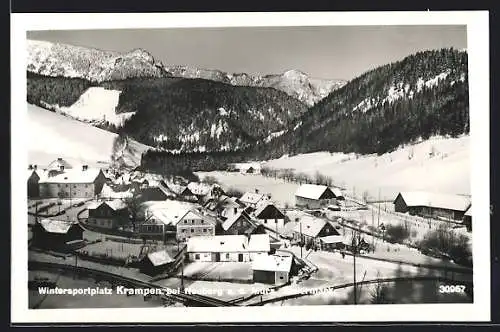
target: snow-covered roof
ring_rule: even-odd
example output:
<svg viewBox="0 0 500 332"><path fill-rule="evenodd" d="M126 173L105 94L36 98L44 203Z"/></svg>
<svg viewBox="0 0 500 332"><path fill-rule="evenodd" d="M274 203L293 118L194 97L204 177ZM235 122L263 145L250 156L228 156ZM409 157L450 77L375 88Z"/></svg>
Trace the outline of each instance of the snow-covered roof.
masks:
<svg viewBox="0 0 500 332"><path fill-rule="evenodd" d="M254 258L252 265L252 270L269 271L290 272L292 264L293 257L291 256L266 255L261 255Z"/></svg>
<svg viewBox="0 0 500 332"><path fill-rule="evenodd" d="M447 194L436 193L420 191L413 191L409 192L399 192L398 197L400 194L408 207L417 206L422 206L429 207L446 209L458 211L466 211L470 204L470 199L466 196Z"/></svg>
<svg viewBox="0 0 500 332"><path fill-rule="evenodd" d="M250 192L247 192L243 194L243 196L239 199L242 203L247 204L255 204L260 201L264 199L266 199L266 195L262 194L254 193Z"/></svg>
<svg viewBox="0 0 500 332"><path fill-rule="evenodd" d="M226 231L241 217L245 218L246 220L250 221L250 218L246 212L243 211L245 210L239 210L237 213L229 217L222 225L223 229Z"/></svg>
<svg viewBox="0 0 500 332"><path fill-rule="evenodd" d="M62 158L59 158L48 164L47 169L55 169L59 170L61 166L64 166L64 169L72 169L73 167L73 165L71 164L66 160Z"/></svg>
<svg viewBox="0 0 500 332"><path fill-rule="evenodd" d="M323 185L306 184L302 184L297 190L295 194L295 196L312 199L319 199L328 188L327 186Z"/></svg>
<svg viewBox="0 0 500 332"><path fill-rule="evenodd" d="M31 176L36 175L40 180L40 177L37 172L37 171L33 169L31 170L27 170L27 180L31 178Z"/></svg>
<svg viewBox="0 0 500 332"><path fill-rule="evenodd" d="M50 233L54 233L63 234L67 233L74 223L73 222L60 220L50 219L46 218L39 221L40 225L44 228L44 230Z"/></svg>
<svg viewBox="0 0 500 332"><path fill-rule="evenodd" d="M305 216L300 219L300 220L296 225L294 229L295 232L300 232L306 236L315 237L317 236L327 223L328 222L323 219L317 218L310 216Z"/></svg>
<svg viewBox="0 0 500 332"><path fill-rule="evenodd" d="M335 187L330 187L330 189L336 197L344 197L343 193L342 192L339 188Z"/></svg>
<svg viewBox="0 0 500 332"><path fill-rule="evenodd" d="M215 236L197 236L189 238L187 244L187 251L190 252L243 252L248 250L248 238L244 235L219 235Z"/></svg>
<svg viewBox="0 0 500 332"><path fill-rule="evenodd" d="M253 215L258 218L259 218L259 216L266 208L270 206L273 207L281 213L283 214L283 212L277 208L274 204L267 202L264 204L260 204L254 212Z"/></svg>
<svg viewBox="0 0 500 332"><path fill-rule="evenodd" d="M107 198L123 199L132 197L133 195L132 191L129 189L125 191L114 191L108 184L104 184L104 185L99 195L100 197Z"/></svg>
<svg viewBox="0 0 500 332"><path fill-rule="evenodd" d="M141 209L146 215L147 213L147 218L153 218L157 221L162 223L166 225L176 225L180 219L185 215L187 211L194 208L194 205L186 202L182 202L174 200L167 200L163 201L146 201L141 204Z"/></svg>
<svg viewBox="0 0 500 332"><path fill-rule="evenodd" d="M269 234L251 234L248 246L249 247L248 251L263 252L269 252L270 250L270 238Z"/></svg>
<svg viewBox="0 0 500 332"><path fill-rule="evenodd" d="M350 240L345 237L341 235L331 235L329 236L321 237L320 240L321 241L328 244L335 243L337 243L350 244Z"/></svg>
<svg viewBox="0 0 500 332"><path fill-rule="evenodd" d="M165 264L167 264L174 261L174 259L170 256L166 250L163 250L155 252L149 253L146 255L153 265L154 266L159 266Z"/></svg>
<svg viewBox="0 0 500 332"><path fill-rule="evenodd" d="M103 204L105 204L115 211L127 208L127 204L123 201L120 199L116 199L112 200L109 200L97 202L92 202L92 203L88 205L88 210L92 210L97 208Z"/></svg>
<svg viewBox="0 0 500 332"><path fill-rule="evenodd" d="M211 190L213 189L214 185L210 185L205 183L191 182L190 182L187 187L193 194L201 196L205 196L209 194L210 194Z"/></svg>
<svg viewBox="0 0 500 332"><path fill-rule="evenodd" d="M207 215L203 213L193 209L186 212L177 222L179 222L184 219L201 219L215 225L217 223L216 222L215 218L209 215Z"/></svg>
<svg viewBox="0 0 500 332"><path fill-rule="evenodd" d="M71 169L67 171L49 177L45 177L38 182L42 183L93 183L96 179L102 172L100 168L89 168L85 170L79 169Z"/></svg>

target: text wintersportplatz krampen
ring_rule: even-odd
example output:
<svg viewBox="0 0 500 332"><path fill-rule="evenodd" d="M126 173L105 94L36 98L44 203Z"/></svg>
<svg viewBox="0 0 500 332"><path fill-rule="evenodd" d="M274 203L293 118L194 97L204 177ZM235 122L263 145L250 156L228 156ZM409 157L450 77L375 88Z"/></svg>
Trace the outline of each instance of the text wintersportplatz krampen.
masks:
<svg viewBox="0 0 500 332"><path fill-rule="evenodd" d="M268 295L276 292L276 290L268 289L245 289L241 288L236 290L216 288L217 289L205 288L195 289L187 288L182 292L179 288L175 289L171 288L127 288L123 286L117 286L115 289L106 287L67 288L63 288L57 287L53 288L45 287L39 287L38 290L39 294L44 295L68 295L75 296L82 295L86 296L107 295L111 295L115 294L122 295L127 295L158 296L174 294L195 294L209 296L222 296L225 292L229 295L236 294L242 295L249 294L253 294ZM333 291L329 289L289 289L283 293L290 294L294 293L311 294L311 295Z"/></svg>

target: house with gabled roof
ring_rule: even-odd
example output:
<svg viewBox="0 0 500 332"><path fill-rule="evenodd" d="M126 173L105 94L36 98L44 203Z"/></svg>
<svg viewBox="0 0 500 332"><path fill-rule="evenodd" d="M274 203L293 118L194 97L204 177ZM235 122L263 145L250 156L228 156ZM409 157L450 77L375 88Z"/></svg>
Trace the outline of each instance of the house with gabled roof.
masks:
<svg viewBox="0 0 500 332"><path fill-rule="evenodd" d="M278 285L281 284L285 284L289 282L293 263L293 256L265 255L260 255L254 259L252 263L253 279L254 282Z"/></svg>
<svg viewBox="0 0 500 332"><path fill-rule="evenodd" d="M308 209L318 209L324 207L328 205L337 203L337 197L330 187L322 185L308 184L302 184L297 190L295 194L295 206Z"/></svg>
<svg viewBox="0 0 500 332"><path fill-rule="evenodd" d="M82 165L82 168L64 169L51 174L49 170L39 181L40 198L91 198L99 195L107 181L107 179L100 168L88 168L88 165Z"/></svg>
<svg viewBox="0 0 500 332"><path fill-rule="evenodd" d="M183 241L189 238L196 236L214 236L217 223L216 219L208 214L204 213L202 209L197 210L195 209L191 209L186 212L177 222L176 227L176 235L178 240Z"/></svg>
<svg viewBox="0 0 500 332"><path fill-rule="evenodd" d="M192 237L187 240L187 250L189 261L222 262L249 262L255 257L269 252L269 243L265 243L266 237L253 238L257 235L251 235L250 238L245 235L218 235L206 237Z"/></svg>
<svg viewBox="0 0 500 332"><path fill-rule="evenodd" d="M311 216L304 216L297 222L293 230L293 239L296 241L304 241L304 243L310 243L320 247L321 245L320 238L333 235L341 235L330 222L324 219Z"/></svg>
<svg viewBox="0 0 500 332"><path fill-rule="evenodd" d="M263 202L268 200L269 198L267 195L261 194L257 192L245 192L239 200L239 201L245 205L245 206L250 207L255 209L257 206Z"/></svg>
<svg viewBox="0 0 500 332"><path fill-rule="evenodd" d="M251 213L251 216L258 221L268 227L278 231L282 229L287 221L285 214L281 210L276 207L276 205L270 202L265 202L257 207L257 209Z"/></svg>
<svg viewBox="0 0 500 332"><path fill-rule="evenodd" d="M462 223L465 213L471 204L470 198L466 196L420 191L409 191L407 192L400 192L393 202L395 212L406 213L428 218L444 219L456 223Z"/></svg>
<svg viewBox="0 0 500 332"><path fill-rule="evenodd" d="M222 228L225 234L230 235L245 235L249 236L249 235L257 232L262 229L258 224L254 222L250 216L242 209L235 214L230 217L222 223Z"/></svg>
<svg viewBox="0 0 500 332"><path fill-rule="evenodd" d="M129 219L129 212L126 204L123 200L119 199L115 199L113 200L109 200L91 203L88 207L88 216L87 223L99 227L110 229L114 229L124 224L128 223Z"/></svg>

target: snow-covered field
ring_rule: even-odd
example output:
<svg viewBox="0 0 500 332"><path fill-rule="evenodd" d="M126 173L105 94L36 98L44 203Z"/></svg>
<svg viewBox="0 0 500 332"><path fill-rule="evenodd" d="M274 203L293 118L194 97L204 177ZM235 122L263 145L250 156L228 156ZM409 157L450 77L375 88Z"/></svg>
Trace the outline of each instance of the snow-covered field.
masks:
<svg viewBox="0 0 500 332"><path fill-rule="evenodd" d="M364 191L368 191L371 198L378 198L379 192L382 199L393 200L399 191L422 190L456 194L470 194L470 136L465 136L457 138L440 138L436 137L413 145L408 145L390 153L379 156L375 155L358 156L351 154L321 152L297 155L292 157L284 156L278 159L268 161L264 165L273 168L292 168L299 172L303 172L313 176L317 171L332 178L335 185L345 187L349 193L355 192L356 196L361 196Z"/></svg>
<svg viewBox="0 0 500 332"><path fill-rule="evenodd" d="M46 165L60 156L70 161L75 161L89 164L89 166L95 166L105 164L110 162L113 151L113 143L117 135L112 133L64 116L33 105L28 104L28 126L26 142L27 143L29 164ZM123 159L126 164L130 166L137 166L140 162L141 153L147 149L147 146L129 139L129 144L123 152Z"/></svg>
<svg viewBox="0 0 500 332"><path fill-rule="evenodd" d="M115 90L110 90L100 87L91 87L86 90L74 104L68 107L62 107L58 108L59 111L76 119L84 121L107 121L118 126L122 125L124 121L132 116L134 112L116 114L115 110L118 104L119 98L121 91Z"/></svg>

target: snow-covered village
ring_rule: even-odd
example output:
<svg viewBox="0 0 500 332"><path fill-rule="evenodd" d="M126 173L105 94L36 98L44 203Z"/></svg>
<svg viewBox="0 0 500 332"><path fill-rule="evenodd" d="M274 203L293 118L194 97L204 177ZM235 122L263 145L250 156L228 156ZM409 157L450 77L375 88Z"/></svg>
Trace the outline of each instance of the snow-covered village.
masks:
<svg viewBox="0 0 500 332"><path fill-rule="evenodd" d="M256 76L159 63L160 53L151 54L141 48L128 52L106 51L99 45L74 46L70 40L55 41L48 32L28 35L27 95L28 150L27 185L29 308L34 309L59 308L190 307L388 304L427 303L471 303L473 286L472 237L473 232L468 114L467 49L458 42L445 49L422 44L421 50L370 67L346 80L320 80L294 69L277 74ZM50 293L55 289L87 289L113 289L112 295L92 296ZM148 289L156 292L120 292L124 289Z"/></svg>

